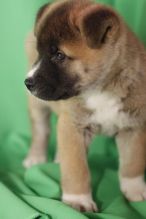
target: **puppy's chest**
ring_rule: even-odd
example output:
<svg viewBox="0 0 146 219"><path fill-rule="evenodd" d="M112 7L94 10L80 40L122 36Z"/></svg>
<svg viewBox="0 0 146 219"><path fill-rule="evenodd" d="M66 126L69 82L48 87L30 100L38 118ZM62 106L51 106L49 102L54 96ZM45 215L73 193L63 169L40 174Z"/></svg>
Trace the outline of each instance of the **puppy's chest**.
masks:
<svg viewBox="0 0 146 219"><path fill-rule="evenodd" d="M121 129L128 127L130 122L129 117L123 110L123 105L119 97L114 96L109 93L105 92L97 92L99 93L88 95L86 97L85 104L87 108L88 109L92 112L91 113L87 120L88 120L88 123L98 128L101 133L108 135L113 135L115 134Z"/></svg>

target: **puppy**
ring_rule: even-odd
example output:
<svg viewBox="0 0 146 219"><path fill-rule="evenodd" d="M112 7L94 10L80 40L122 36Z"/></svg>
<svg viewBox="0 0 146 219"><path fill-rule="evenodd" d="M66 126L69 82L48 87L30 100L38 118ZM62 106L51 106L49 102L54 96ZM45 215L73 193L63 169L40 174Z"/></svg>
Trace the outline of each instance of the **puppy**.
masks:
<svg viewBox="0 0 146 219"><path fill-rule="evenodd" d="M35 63L26 80L25 83L30 92L41 100L36 99L31 96L30 107L33 123L33 144L27 164L31 164L44 161L46 144L48 136L48 120L49 114L48 105L59 115L57 130L58 132L58 147L61 170L63 195L62 196L63 201L77 209L85 211L97 211L96 206L92 199L90 184L90 177L86 157L86 149L93 135L101 133L111 136L115 136L119 152L119 174L121 190L127 198L132 201L141 201L146 199L146 186L144 180L144 172L146 165L146 53L143 46L117 13L109 7L92 2L88 0L70 0L65 1L59 1L50 5L48 4L41 8L37 15L35 28L34 47L31 51L35 52L33 58ZM34 151L38 153L34 155Z"/></svg>

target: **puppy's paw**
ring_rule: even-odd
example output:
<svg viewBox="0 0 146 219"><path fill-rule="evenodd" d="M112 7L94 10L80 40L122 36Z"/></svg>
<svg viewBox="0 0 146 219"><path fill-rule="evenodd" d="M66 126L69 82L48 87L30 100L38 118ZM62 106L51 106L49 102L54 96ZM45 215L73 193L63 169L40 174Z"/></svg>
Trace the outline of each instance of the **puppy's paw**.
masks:
<svg viewBox="0 0 146 219"><path fill-rule="evenodd" d="M95 203L92 199L91 195L89 194L78 195L72 194L73 195L69 194L63 194L63 197L62 198L63 202L77 210L83 212L96 212L98 211L97 207Z"/></svg>
<svg viewBox="0 0 146 219"><path fill-rule="evenodd" d="M23 162L23 166L26 168L30 168L30 167L35 165L40 164L47 162L47 159L45 155L33 154L29 154Z"/></svg>
<svg viewBox="0 0 146 219"><path fill-rule="evenodd" d="M121 180L121 189L124 194L125 194L126 198L130 201L141 201L146 200L146 185L144 181L144 178L141 176L133 178L128 178L122 177Z"/></svg>

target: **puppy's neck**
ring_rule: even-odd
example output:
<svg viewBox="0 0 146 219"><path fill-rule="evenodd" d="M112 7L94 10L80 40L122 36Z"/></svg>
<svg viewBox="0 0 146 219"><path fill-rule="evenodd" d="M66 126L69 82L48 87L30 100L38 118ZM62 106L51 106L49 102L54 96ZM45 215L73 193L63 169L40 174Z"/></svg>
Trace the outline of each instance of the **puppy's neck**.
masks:
<svg viewBox="0 0 146 219"><path fill-rule="evenodd" d="M123 74L125 70L122 68L116 68L116 66L115 65L111 72L105 72L104 76L99 77L98 80L85 89L81 94L81 97L84 99L86 99L86 97L91 96L93 94L102 93L100 92L105 92L116 93L117 87L119 83L119 81Z"/></svg>

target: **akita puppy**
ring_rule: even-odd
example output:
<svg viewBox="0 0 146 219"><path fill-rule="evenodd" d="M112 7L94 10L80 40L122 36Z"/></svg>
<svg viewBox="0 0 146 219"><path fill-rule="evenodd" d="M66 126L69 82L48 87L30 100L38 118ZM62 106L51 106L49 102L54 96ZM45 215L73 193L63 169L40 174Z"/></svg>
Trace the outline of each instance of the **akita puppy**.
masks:
<svg viewBox="0 0 146 219"><path fill-rule="evenodd" d="M101 133L111 136L115 136L119 152L119 158L120 162L119 173L121 189L126 197L130 200L135 201L140 201L146 199L146 186L144 180L144 172L146 165L146 52L143 46L117 13L109 7L86 0L70 0L65 1L59 1L52 4L47 4L39 10L36 20L35 31L35 36L31 36L27 44L27 48L29 47L30 62L33 66L25 82L27 87L35 97L30 96L30 107L33 131L33 140L29 155L25 162L26 166L46 160L45 150L47 144L49 131L48 127L49 107L59 115L57 130L58 130L58 147L61 170L63 195L62 196L63 201L79 210L90 211L97 211L96 206L92 199L90 184L90 176L86 156L86 149L93 135Z"/></svg>

